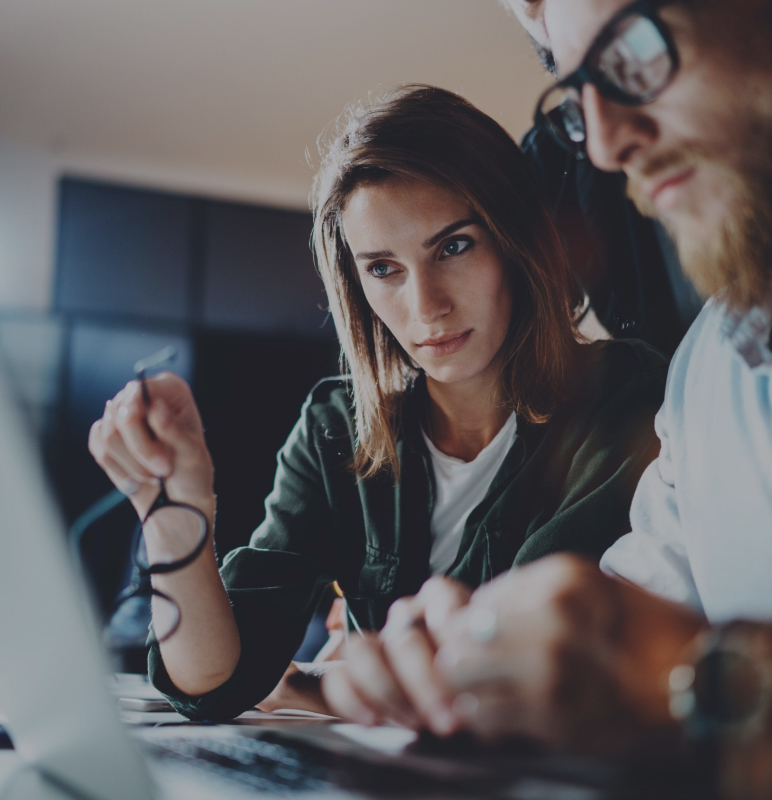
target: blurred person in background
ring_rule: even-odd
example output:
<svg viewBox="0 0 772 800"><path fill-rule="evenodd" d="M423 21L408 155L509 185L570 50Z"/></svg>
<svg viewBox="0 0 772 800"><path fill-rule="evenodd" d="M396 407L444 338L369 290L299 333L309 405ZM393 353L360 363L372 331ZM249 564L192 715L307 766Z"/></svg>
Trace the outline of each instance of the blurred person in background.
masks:
<svg viewBox="0 0 772 800"><path fill-rule="evenodd" d="M630 501L639 477L658 449L652 419L662 400L667 360L646 344L632 341L585 343L578 341L571 314L577 302L561 244L525 156L501 126L453 93L421 86L407 88L347 115L324 157L314 188L314 248L350 376L323 381L313 389L280 456L275 486L266 503L266 517L247 546L228 553L219 574L213 545L183 570L153 577L154 587L174 599L182 612L178 630L150 651L150 676L181 712L193 719L229 720L266 698L288 669L324 588L336 580L346 597L350 628L380 630L395 599L416 593L431 575L449 575L471 590L516 565L566 550L596 560L627 529ZM166 373L146 380L147 403L136 381L120 392L91 431L91 452L143 518L157 497L159 475L170 499L203 509L213 527L212 466L196 407L186 383ZM410 726L452 727L436 694L429 691L419 704L393 703L391 718ZM313 674L291 703L319 711L328 710ZM175 531L148 524L145 536L150 557L174 538Z"/></svg>
<svg viewBox="0 0 772 800"><path fill-rule="evenodd" d="M770 392L772 300L772 4L767 0L626 3L622 0L513 0L530 31L553 53L561 81L540 100L536 120L569 151L584 152L601 170L625 172L629 193L643 213L660 218L675 239L686 274L709 300L672 360L664 404L655 421L662 452L642 476L631 510L632 532L610 547L598 568L569 556L556 556L504 575L470 596L466 588L437 579L414 600L403 600L379 645L391 655L389 676L403 692L407 673L413 694L425 683L441 686L458 728L468 728L487 738L525 735L575 750L632 755L664 745L719 748L722 786L729 796L772 796L772 590L772 438ZM370 648L361 644L347 671L331 677L329 689L348 676L347 690L364 706L366 695L357 692L355 662L372 660Z"/></svg>

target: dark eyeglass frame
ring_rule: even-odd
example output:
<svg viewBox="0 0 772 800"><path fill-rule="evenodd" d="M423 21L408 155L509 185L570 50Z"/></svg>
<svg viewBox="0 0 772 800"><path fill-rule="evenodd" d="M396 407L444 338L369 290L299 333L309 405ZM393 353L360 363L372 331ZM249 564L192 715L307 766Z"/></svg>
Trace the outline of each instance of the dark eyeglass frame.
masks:
<svg viewBox="0 0 772 800"><path fill-rule="evenodd" d="M161 637L157 637L151 627L147 643L165 641L178 629L181 619L181 613L178 604L170 597L152 586L151 576L155 574L168 574L184 568L197 559L206 547L211 535L209 522L205 514L196 507L169 499L163 478L159 478L159 493L144 517L135 528L131 544L132 574L129 585L122 590L114 602L113 614L127 601L135 597L146 598L158 597L176 608L178 613L174 626ZM183 558L172 562L149 565L143 564L139 555L143 539L143 529L151 515L161 509L172 507L191 512L199 518L204 533L200 541L193 551ZM70 531L71 545L76 558L80 559L80 549L83 536L92 525L127 499L119 490L114 490L94 504L75 521ZM146 382L146 372L165 366L176 357L177 350L170 346L134 364L134 372L140 383L144 405L148 408L151 402ZM132 646L123 644L116 647Z"/></svg>
<svg viewBox="0 0 772 800"><path fill-rule="evenodd" d="M569 144L557 133L542 109L545 99L558 88L573 88L581 95L583 86L588 82L596 87L601 95L618 104L630 107L644 105L654 100L668 87L680 69L680 58L670 29L659 16L658 11L665 6L679 1L677 0L635 0L615 14L603 27L592 42L578 68L554 85L545 90L537 102L534 121L537 126L548 133L563 149L580 159L586 158L586 142ZM644 95L628 93L611 82L592 66L597 54L615 38L615 30L619 23L630 16L640 16L649 20L656 28L665 43L671 63L670 74L662 86Z"/></svg>
<svg viewBox="0 0 772 800"><path fill-rule="evenodd" d="M158 597L175 606L179 612L179 606L172 598L152 586L152 574L166 574L180 570L189 565L199 557L206 546L211 534L208 520L201 510L188 504L170 500L166 492L164 478L159 478L159 493L144 517L135 528L132 545L132 560L134 568L131 582L120 594L116 601L116 609L132 597ZM179 508L193 513L203 522L204 534L196 548L184 558L172 562L155 564L147 566L140 563L139 553L144 536L143 529L151 515L163 508ZM134 368L136 376L140 383L144 405L149 408L151 401L146 381L146 372L169 363L176 355L176 350L170 347L137 363ZM155 641L162 642L168 639L177 629L181 620L181 613L179 613L175 625L161 637L153 637Z"/></svg>
<svg viewBox="0 0 772 800"><path fill-rule="evenodd" d="M130 584L119 594L115 604L116 609L131 598L138 597L158 597L173 605L180 612L178 604L170 597L152 586L152 575L166 574L180 570L192 563L200 556L207 544L210 534L208 521L203 513L197 508L191 505L170 500L166 492L163 479L159 479L160 491L154 502L143 519L137 525L133 534L132 551L133 574ZM204 536L194 550L184 558L172 562L155 564L147 566L140 563L139 553L144 535L143 528L152 514L162 508L179 508L193 513L202 520L205 530ZM179 613L175 625L161 637L152 636L151 641L164 642L178 629L182 614Z"/></svg>

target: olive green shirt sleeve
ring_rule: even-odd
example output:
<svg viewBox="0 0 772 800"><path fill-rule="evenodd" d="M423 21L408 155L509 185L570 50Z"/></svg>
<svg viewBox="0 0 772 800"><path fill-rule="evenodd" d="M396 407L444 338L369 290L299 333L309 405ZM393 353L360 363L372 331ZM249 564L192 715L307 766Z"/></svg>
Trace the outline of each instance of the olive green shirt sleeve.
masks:
<svg viewBox="0 0 772 800"><path fill-rule="evenodd" d="M551 484L558 488L554 510L550 518L539 525L538 517L532 521L514 563L520 565L556 552L570 552L587 557L597 563L607 548L630 529L629 513L633 495L644 470L658 454L659 443L654 432L652 420L661 404L667 367L664 362L628 382L596 408L588 420L580 442L575 447L569 432L562 443L571 453L555 452L555 462L564 473Z"/></svg>

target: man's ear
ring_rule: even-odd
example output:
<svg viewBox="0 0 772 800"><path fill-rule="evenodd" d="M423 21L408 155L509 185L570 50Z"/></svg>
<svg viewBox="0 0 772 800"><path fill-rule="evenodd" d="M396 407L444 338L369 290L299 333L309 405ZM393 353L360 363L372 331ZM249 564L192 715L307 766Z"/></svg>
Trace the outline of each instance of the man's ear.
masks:
<svg viewBox="0 0 772 800"><path fill-rule="evenodd" d="M544 21L544 0L501 0L502 4L513 13L525 30L544 68L557 77L557 71L554 58L549 43L549 39Z"/></svg>

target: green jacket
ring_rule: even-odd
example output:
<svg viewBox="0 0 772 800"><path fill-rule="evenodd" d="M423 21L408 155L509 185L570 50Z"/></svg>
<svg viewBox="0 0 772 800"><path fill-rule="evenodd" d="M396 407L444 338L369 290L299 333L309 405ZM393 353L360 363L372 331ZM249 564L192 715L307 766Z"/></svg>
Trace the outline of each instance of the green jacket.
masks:
<svg viewBox="0 0 772 800"><path fill-rule="evenodd" d="M420 384L406 404L398 447L402 473L398 484L386 476L357 482L349 468L354 435L348 380L325 379L312 390L300 418L280 453L274 489L266 502L266 517L247 545L226 555L221 573L235 612L243 653L234 675L221 687L199 698L182 695L170 681L157 648L150 649L150 674L155 685L170 697L180 712L193 719L223 720L234 717L263 700L278 682L300 644L324 588L337 579L359 624L377 630L383 626L389 606L399 597L415 593L429 576L430 528L434 492L432 464L420 431ZM457 559L447 574L474 588L513 567L561 550L597 559L620 536L629 531L629 508L640 474L659 452L652 419L662 403L668 361L645 343L623 340L588 345L588 357L574 396L547 424L531 425L519 418L516 439L482 502L468 516Z"/></svg>

